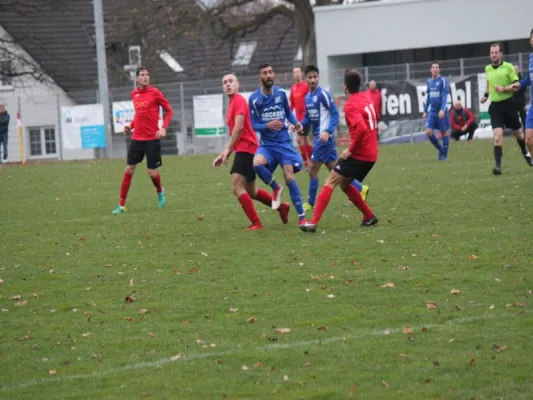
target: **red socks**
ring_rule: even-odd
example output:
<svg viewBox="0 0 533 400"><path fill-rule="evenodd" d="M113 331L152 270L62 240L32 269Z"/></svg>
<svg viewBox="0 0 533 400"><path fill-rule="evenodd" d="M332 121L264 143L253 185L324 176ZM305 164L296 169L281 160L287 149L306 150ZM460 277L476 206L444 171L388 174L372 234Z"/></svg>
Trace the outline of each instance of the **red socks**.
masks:
<svg viewBox="0 0 533 400"><path fill-rule="evenodd" d="M124 174L121 186L120 195L120 203L119 201L120 206L125 206L127 195L131 184L132 176L131 174L125 173Z"/></svg>
<svg viewBox="0 0 533 400"><path fill-rule="evenodd" d="M253 204L253 202L251 198L248 193L245 193L238 197L238 199L244 211L251 223L255 225L255 224L260 223L260 221Z"/></svg>
<svg viewBox="0 0 533 400"><path fill-rule="evenodd" d="M257 189L255 199L256 200L269 207L273 206L272 205L272 198L271 194L266 191L262 189Z"/></svg>
<svg viewBox="0 0 533 400"><path fill-rule="evenodd" d="M321 190L317 198L314 212L313 217L311 221L312 224L318 224L324 211L326 208L331 198L333 191L333 189L328 186L324 186Z"/></svg>
<svg viewBox="0 0 533 400"><path fill-rule="evenodd" d="M307 145L306 148L308 154L308 158L311 159L313 151L313 145Z"/></svg>
<svg viewBox="0 0 533 400"><path fill-rule="evenodd" d="M350 201L362 212L365 219L371 219L374 214L370 208L363 199L360 193L354 186L350 184L344 190Z"/></svg>
<svg viewBox="0 0 533 400"><path fill-rule="evenodd" d="M308 161L308 146L304 145L300 145L299 147L300 151L301 154L305 165Z"/></svg>
<svg viewBox="0 0 533 400"><path fill-rule="evenodd" d="M154 177L151 176L151 179L153 183L157 190L157 193L159 193L163 191L161 184L161 178L159 173L156 173L158 174Z"/></svg>

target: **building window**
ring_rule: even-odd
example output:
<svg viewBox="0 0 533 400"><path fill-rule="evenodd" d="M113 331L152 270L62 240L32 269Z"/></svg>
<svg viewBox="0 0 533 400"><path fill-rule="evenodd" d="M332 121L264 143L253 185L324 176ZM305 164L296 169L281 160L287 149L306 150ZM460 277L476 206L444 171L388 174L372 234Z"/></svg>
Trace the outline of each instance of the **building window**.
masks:
<svg viewBox="0 0 533 400"><path fill-rule="evenodd" d="M13 84L11 75L12 73L12 61L10 60L0 60L0 89L11 89Z"/></svg>
<svg viewBox="0 0 533 400"><path fill-rule="evenodd" d="M240 43L232 63L233 66L248 66L250 63L256 48L258 42L254 41L252 42L246 42Z"/></svg>
<svg viewBox="0 0 533 400"><path fill-rule="evenodd" d="M29 134L30 156L33 157L45 157L54 156L57 154L57 150L55 130L53 127L33 127L28 130Z"/></svg>

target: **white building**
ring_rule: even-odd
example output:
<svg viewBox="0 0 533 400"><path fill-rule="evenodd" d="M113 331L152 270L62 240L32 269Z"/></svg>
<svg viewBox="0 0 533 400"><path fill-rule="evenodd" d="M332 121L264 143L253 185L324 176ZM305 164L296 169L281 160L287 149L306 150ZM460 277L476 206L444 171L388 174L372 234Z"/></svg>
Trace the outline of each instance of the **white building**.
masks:
<svg viewBox="0 0 533 400"><path fill-rule="evenodd" d="M501 43L505 54L526 53L530 52L529 35L532 28L533 1L521 0L382 0L361 3L327 6L314 8L316 25L318 65L321 71L322 84L332 86L336 91L342 79L342 69L349 67L363 68L406 63L428 62L432 60L447 60L474 57L479 57L479 65L489 62L489 44L497 41Z"/></svg>
<svg viewBox="0 0 533 400"><path fill-rule="evenodd" d="M53 82L42 82L30 76L23 76L10 79L4 78L0 80L0 104L4 104L11 118L9 126L8 139L8 162L20 162L22 158L21 149L22 147L25 160L60 159L66 160L81 159L91 159L95 157L95 150L91 149L73 150L61 150L60 135L60 106L69 106L75 104L58 85ZM8 47L10 55L0 53L0 65L3 70L13 70L17 67L12 55L14 54L27 60L34 61L20 46L11 43ZM17 112L21 113L22 127L22 146L21 148L17 127ZM0 26L0 38L6 38L11 42L11 38L5 30Z"/></svg>

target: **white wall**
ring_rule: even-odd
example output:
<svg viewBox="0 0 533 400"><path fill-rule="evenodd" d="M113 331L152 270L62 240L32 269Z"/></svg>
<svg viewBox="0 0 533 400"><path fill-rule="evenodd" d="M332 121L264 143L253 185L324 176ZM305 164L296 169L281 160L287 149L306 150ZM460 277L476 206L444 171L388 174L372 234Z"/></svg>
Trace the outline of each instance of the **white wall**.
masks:
<svg viewBox="0 0 533 400"><path fill-rule="evenodd" d="M529 0L391 0L387 1L322 7L314 7L317 38L317 52L319 68L324 71L328 70L328 57L334 55L361 54L403 49L437 47L460 44L521 39L527 40L532 27L533 1Z"/></svg>
<svg viewBox="0 0 533 400"><path fill-rule="evenodd" d="M19 105L23 124L23 141L26 160L30 159L29 136L29 127L54 127L56 136L56 144L58 155L51 159L58 159L60 149L60 124L58 106L74 105L63 90L53 82L39 82L28 76L13 79L13 88L9 89L0 87L0 103L4 104L11 117L9 128L8 151L8 162L21 162L20 145L17 129L16 117ZM83 149L79 150L65 150L62 154L62 159L66 160L95 158L95 151L91 149ZM13 45L10 50L33 62L30 56L19 46ZM0 25L0 37L6 37L10 38L6 31Z"/></svg>

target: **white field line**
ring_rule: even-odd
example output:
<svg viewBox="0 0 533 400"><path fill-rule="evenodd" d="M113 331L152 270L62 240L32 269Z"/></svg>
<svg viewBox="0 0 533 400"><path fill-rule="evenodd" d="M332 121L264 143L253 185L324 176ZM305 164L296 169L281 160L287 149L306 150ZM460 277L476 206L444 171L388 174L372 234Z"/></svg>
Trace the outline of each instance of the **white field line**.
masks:
<svg viewBox="0 0 533 400"><path fill-rule="evenodd" d="M239 353L250 350L238 346L231 350L220 352L208 352L183 354L181 358L169 357L164 358L154 361L135 363L112 369L96 371L89 374L79 374L37 379L30 380L3 386L0 391L21 389L33 386L45 385L51 383L60 383L90 378L97 378L105 376L133 370L160 368L165 364L174 363L182 363L202 359L220 357ZM272 352L280 350L288 350L300 347L315 345L326 345L351 339L372 336L385 336L385 330L387 334L400 333L401 329L383 329L381 330L369 330L354 334L348 334L344 336L337 336L325 339L320 341L316 340L302 341L280 344L270 344L252 349L253 353L262 352ZM439 325L425 324L425 327L438 329L444 326L454 326L475 321L479 321L503 318L494 314L489 314L479 317L470 317L458 318Z"/></svg>

